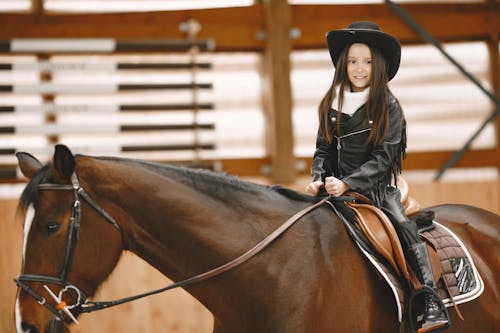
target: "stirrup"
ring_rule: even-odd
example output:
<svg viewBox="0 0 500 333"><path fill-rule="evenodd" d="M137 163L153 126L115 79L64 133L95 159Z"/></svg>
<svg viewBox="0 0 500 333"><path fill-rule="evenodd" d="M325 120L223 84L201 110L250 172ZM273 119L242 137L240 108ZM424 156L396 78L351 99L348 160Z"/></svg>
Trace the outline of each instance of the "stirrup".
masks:
<svg viewBox="0 0 500 333"><path fill-rule="evenodd" d="M425 294L425 307L424 314L422 322L422 328L427 328L435 326L443 326L440 324L444 324L448 322L445 314L442 310L440 303L435 301L434 297L430 294ZM432 319L431 313L435 318Z"/></svg>
<svg viewBox="0 0 500 333"><path fill-rule="evenodd" d="M409 321L411 329L413 333L433 333L442 331L450 327L451 321L447 310L436 291L429 286L423 285L421 290L412 290L412 291L408 299L408 309ZM415 304L421 301L424 301L424 312L425 310L425 300L426 294L433 298L436 303L440 308L446 318L446 322L440 323L434 326L430 327L422 327L423 313L416 313Z"/></svg>

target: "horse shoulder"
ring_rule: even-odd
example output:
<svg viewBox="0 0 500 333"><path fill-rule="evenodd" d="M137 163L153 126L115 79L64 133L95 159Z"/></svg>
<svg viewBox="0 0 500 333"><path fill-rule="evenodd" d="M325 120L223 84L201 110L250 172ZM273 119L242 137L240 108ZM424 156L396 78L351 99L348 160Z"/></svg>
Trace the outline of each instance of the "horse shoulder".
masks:
<svg viewBox="0 0 500 333"><path fill-rule="evenodd" d="M307 273L314 275L316 284L312 286L307 315L309 320L311 331L318 332L368 332L397 330L396 308L390 295L390 290L381 280L377 274L368 263L354 243L343 224L330 208L317 210L311 219L305 222L310 224L310 229L314 230L315 248L313 254L317 268Z"/></svg>

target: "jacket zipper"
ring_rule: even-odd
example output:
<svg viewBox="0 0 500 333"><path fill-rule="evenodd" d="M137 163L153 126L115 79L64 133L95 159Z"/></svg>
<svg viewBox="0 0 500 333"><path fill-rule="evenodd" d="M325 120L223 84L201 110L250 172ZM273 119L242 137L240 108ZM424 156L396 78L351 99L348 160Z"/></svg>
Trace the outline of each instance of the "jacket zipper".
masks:
<svg viewBox="0 0 500 333"><path fill-rule="evenodd" d="M341 142L341 137L336 137L337 139L337 164L339 172L339 176L342 177L342 172L340 166L340 160Z"/></svg>
<svg viewBox="0 0 500 333"><path fill-rule="evenodd" d="M341 154L341 140L344 138L354 135L360 134L371 130L371 128L366 128L368 129L359 130L345 135L339 136L341 137L335 136L335 137L337 140L337 164L339 172L339 176L342 177L342 171L340 166Z"/></svg>

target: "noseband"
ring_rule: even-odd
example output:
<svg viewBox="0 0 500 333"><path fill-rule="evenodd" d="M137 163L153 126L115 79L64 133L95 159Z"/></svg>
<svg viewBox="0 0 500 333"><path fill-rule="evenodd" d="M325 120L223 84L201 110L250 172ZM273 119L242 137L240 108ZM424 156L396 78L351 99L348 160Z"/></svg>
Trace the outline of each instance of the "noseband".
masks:
<svg viewBox="0 0 500 333"><path fill-rule="evenodd" d="M93 200L88 195L81 186L75 173L72 174L72 185L54 184L40 184L37 189L41 190L72 191L74 197L67 240L63 267L58 277L35 274L21 274L13 280L18 286L51 312L60 320L65 323L78 322L70 310L78 309L80 313L87 313L118 305L163 292L172 289L189 285L200 282L221 274L247 261L266 247L306 214L325 203L331 197L326 197L296 213L251 249L227 263L184 280L173 283L162 288L113 301L89 301L88 297L76 286L66 280L71 267L75 250L79 235L81 216L80 198L86 202L121 233L121 228L112 217ZM45 298L27 284L31 282L55 284L63 286L57 296L45 284L44 287L55 302L55 306L47 302ZM63 294L70 291L76 293L77 299L73 305L67 305L63 299Z"/></svg>

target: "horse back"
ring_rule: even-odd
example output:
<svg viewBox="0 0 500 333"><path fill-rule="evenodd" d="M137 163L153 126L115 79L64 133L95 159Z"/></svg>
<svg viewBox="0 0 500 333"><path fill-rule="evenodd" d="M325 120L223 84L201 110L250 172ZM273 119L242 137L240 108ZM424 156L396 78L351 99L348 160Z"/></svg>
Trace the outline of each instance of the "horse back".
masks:
<svg viewBox="0 0 500 333"><path fill-rule="evenodd" d="M463 322L455 316L452 325L459 332L465 332L469 330L485 332L495 332L496 328L500 327L500 289L500 260L498 254L500 250L500 216L488 211L472 206L452 204L447 204L427 208L434 211L436 221L452 230L462 241L469 250L473 260L484 282L484 291L480 297L470 302L459 305L465 319ZM453 309L450 314L454 315Z"/></svg>
<svg viewBox="0 0 500 333"><path fill-rule="evenodd" d="M493 254L498 252L500 248L500 216L480 208L464 205L450 204L445 205L441 205L428 208L428 210L432 210L435 214L435 220L453 230L462 240L465 244L471 247L471 250L486 254L493 260L488 260L489 264L494 263L497 269L500 265L500 259Z"/></svg>

